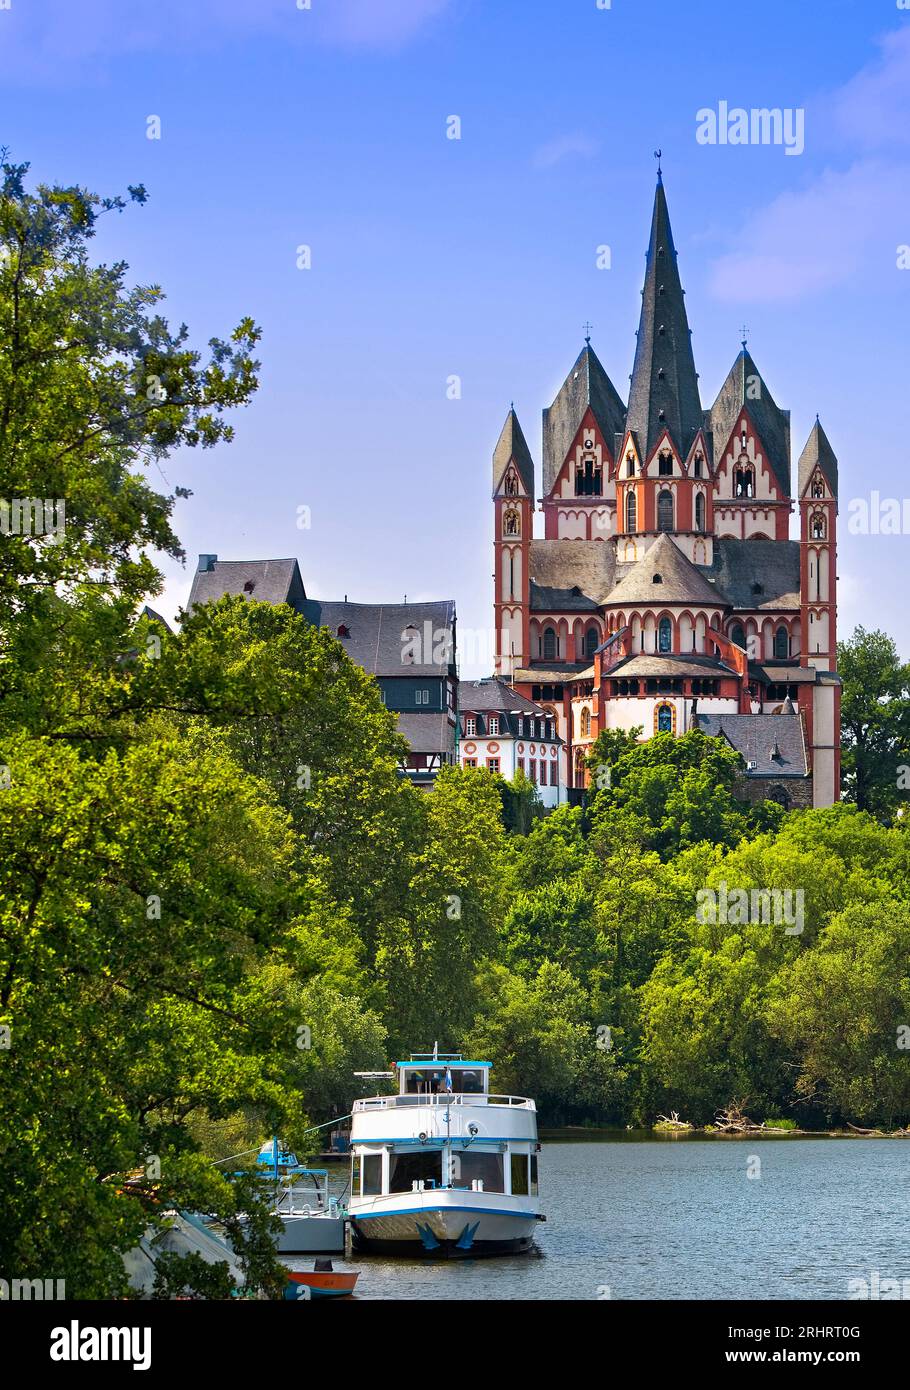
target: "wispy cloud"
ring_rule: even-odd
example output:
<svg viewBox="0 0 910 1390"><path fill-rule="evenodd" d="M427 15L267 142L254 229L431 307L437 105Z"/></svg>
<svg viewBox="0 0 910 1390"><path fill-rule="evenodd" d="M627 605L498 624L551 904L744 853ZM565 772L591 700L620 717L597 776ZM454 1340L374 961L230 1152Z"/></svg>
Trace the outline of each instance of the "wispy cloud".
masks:
<svg viewBox="0 0 910 1390"><path fill-rule="evenodd" d="M596 154L599 147L596 141L582 133L574 133L552 139L539 147L534 153L532 163L539 168L550 168L569 158L589 158Z"/></svg>
<svg viewBox="0 0 910 1390"><path fill-rule="evenodd" d="M62 75L76 81L105 69L109 61L129 52L207 50L241 35L272 32L286 42L394 51L412 40L454 6L454 0L310 0L310 8L298 7L293 0L158 0L141 6L118 0L44 0L37 6L17 2L0 16L0 57L7 81L52 81L59 84Z"/></svg>
<svg viewBox="0 0 910 1390"><path fill-rule="evenodd" d="M827 151L837 150L846 162L836 168L833 154L828 167L799 190L782 194L768 205L750 212L746 224L729 239L737 248L715 259L710 276L711 291L721 300L741 302L794 301L858 278L895 270L897 245L910 242L910 27L883 37L878 56L841 87L820 97L810 108L812 129L819 131Z"/></svg>

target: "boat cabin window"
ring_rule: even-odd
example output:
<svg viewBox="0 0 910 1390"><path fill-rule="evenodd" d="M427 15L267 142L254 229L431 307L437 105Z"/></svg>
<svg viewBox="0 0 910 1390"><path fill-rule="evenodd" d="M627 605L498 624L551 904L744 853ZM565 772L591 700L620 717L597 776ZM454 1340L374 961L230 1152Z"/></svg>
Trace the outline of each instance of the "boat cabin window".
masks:
<svg viewBox="0 0 910 1390"><path fill-rule="evenodd" d="M353 1152L351 1160L351 1174L350 1191L354 1197L360 1193L361 1167L360 1155L359 1152Z"/></svg>
<svg viewBox="0 0 910 1390"><path fill-rule="evenodd" d="M538 1196L538 1159L536 1154L530 1154L530 1195L534 1196Z"/></svg>
<svg viewBox="0 0 910 1390"><path fill-rule="evenodd" d="M528 1195L529 1189L529 1182L528 1163L529 1155L521 1153L511 1153L511 1191L513 1195Z"/></svg>
<svg viewBox="0 0 910 1390"><path fill-rule="evenodd" d="M473 1182L479 1180L483 1182L483 1190L490 1192L504 1192L504 1164L503 1155L498 1153L485 1153L472 1149L460 1152L452 1151L452 1186L456 1188L471 1189Z"/></svg>
<svg viewBox="0 0 910 1390"><path fill-rule="evenodd" d="M444 1066L438 1067L430 1067L405 1071L404 1094L443 1094L446 1090L445 1080L446 1070ZM482 1094L484 1090L484 1079L482 1070L451 1066L452 1092L456 1094Z"/></svg>
<svg viewBox="0 0 910 1390"><path fill-rule="evenodd" d="M442 1151L421 1149L413 1152L393 1152L390 1156L390 1192L395 1193L412 1191L415 1182L424 1182L427 1188L440 1187L442 1183Z"/></svg>
<svg viewBox="0 0 910 1390"><path fill-rule="evenodd" d="M380 1195L382 1191L382 1155L364 1155L362 1161L363 1180L362 1195Z"/></svg>

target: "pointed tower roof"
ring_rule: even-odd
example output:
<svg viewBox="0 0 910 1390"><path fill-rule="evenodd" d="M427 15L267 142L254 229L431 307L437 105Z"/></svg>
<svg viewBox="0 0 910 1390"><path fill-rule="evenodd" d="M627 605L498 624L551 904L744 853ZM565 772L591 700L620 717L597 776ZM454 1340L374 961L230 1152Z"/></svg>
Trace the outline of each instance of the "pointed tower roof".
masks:
<svg viewBox="0 0 910 1390"><path fill-rule="evenodd" d="M625 406L590 344L585 344L551 406L543 411L543 495L548 496L552 489L589 407L612 455L615 451L615 435L623 432Z"/></svg>
<svg viewBox="0 0 910 1390"><path fill-rule="evenodd" d="M820 468L834 496L838 496L838 461L817 416L816 421L798 463L798 495L802 497L816 467Z"/></svg>
<svg viewBox="0 0 910 1390"><path fill-rule="evenodd" d="M703 421L691 341L662 177L658 174L644 284L640 324L630 390L626 427L635 433L640 449L648 459L664 429L668 429L678 451L685 457Z"/></svg>
<svg viewBox="0 0 910 1390"><path fill-rule="evenodd" d="M534 464L516 413L512 405L508 413L493 455L493 482L494 496L500 485L509 462L514 461L528 496L534 498Z"/></svg>
<svg viewBox="0 0 910 1390"><path fill-rule="evenodd" d="M709 412L715 462L720 460L734 430L741 411L745 407L764 448L767 460L776 478L783 497L789 498L791 494L791 461L790 414L777 406L751 355L744 345Z"/></svg>
<svg viewBox="0 0 910 1390"><path fill-rule="evenodd" d="M727 599L682 552L667 533L661 533L640 560L636 561L604 601L608 604L636 604L647 603L653 605L691 603L730 606Z"/></svg>

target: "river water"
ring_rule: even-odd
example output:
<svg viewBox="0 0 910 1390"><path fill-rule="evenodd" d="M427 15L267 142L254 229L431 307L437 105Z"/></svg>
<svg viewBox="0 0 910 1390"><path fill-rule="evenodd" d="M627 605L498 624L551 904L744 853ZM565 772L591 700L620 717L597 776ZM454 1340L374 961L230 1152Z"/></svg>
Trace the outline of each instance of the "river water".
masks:
<svg viewBox="0 0 910 1390"><path fill-rule="evenodd" d="M349 1262L334 1258L335 1267L360 1269L356 1295L360 1299L781 1299L845 1299L850 1279L910 1279L910 1141L824 1138L709 1139L689 1138L648 1139L624 1136L545 1140L541 1157L541 1201L548 1220L539 1227L537 1255L439 1262L360 1256ZM289 1265L312 1269L311 1257L290 1257Z"/></svg>

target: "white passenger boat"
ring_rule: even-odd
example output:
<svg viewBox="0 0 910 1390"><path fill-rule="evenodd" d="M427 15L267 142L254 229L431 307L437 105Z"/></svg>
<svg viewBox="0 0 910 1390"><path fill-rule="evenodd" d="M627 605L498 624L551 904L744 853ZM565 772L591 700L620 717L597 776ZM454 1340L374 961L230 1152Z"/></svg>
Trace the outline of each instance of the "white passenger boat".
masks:
<svg viewBox="0 0 910 1390"><path fill-rule="evenodd" d="M360 1099L353 1104L351 1139L352 1165L348 1208L354 1247L365 1252L456 1257L525 1252L531 1247L537 1222L546 1218L539 1212L537 1116L533 1099L489 1094L490 1062L465 1060L460 1054L439 1054L435 1051L395 1063L395 1072L379 1074L398 1078L398 1094Z"/></svg>

